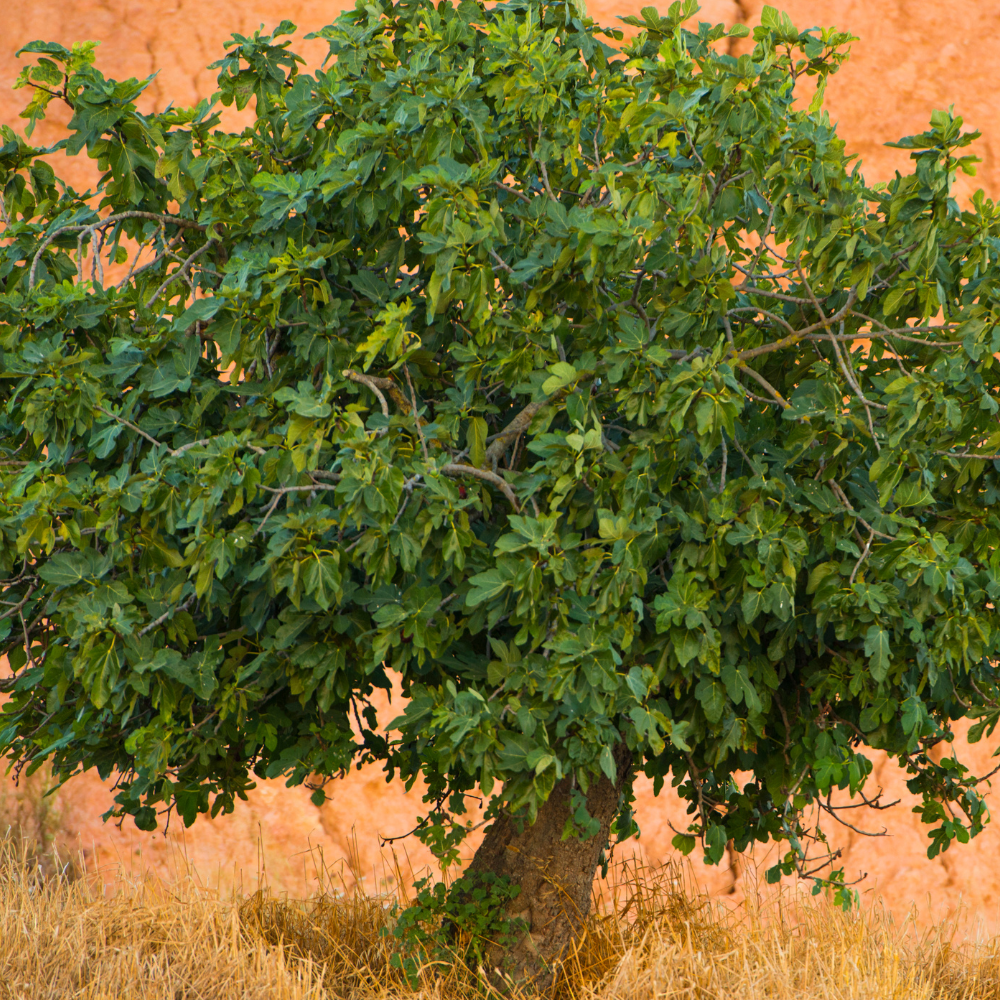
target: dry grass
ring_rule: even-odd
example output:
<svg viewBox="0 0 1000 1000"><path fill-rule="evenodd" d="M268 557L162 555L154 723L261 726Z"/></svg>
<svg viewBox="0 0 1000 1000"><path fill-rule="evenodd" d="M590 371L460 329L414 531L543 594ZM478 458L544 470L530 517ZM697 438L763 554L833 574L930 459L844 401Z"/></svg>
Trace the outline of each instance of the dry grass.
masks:
<svg viewBox="0 0 1000 1000"><path fill-rule="evenodd" d="M16 785L0 770L0 839L16 842L29 865L47 875L60 874L76 876L76 859L68 855L62 857L57 844L61 827L59 796L51 794L57 783L46 767L29 776L23 776Z"/></svg>
<svg viewBox="0 0 1000 1000"><path fill-rule="evenodd" d="M189 880L169 886L120 874L113 886L85 873L75 876L31 863L29 847L8 839L0 845L0 999L41 1000L71 998L157 1000L306 1000L470 1000L487 992L472 971L462 968L428 971L418 990L409 989L389 963L391 938L381 932L391 918L388 899L326 893L306 902L285 901L261 892L244 899L225 899ZM898 927L878 908L846 915L818 901L786 894L732 910L693 894L676 868L652 872L625 865L606 894L556 988L557 1000L806 1000L1000 1000L1000 946L952 946L953 928L920 938L911 927Z"/></svg>

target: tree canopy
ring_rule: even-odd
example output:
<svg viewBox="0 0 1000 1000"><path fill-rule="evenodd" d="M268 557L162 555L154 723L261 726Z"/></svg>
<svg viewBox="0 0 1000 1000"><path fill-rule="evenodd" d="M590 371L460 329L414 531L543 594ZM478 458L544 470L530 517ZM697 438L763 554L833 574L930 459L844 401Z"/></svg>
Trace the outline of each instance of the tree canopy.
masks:
<svg viewBox="0 0 1000 1000"><path fill-rule="evenodd" d="M693 23L694 2L623 19L639 34L602 29L569 2L360 2L318 32L331 58L310 72L291 47L292 24L232 38L218 64L218 93L194 107L139 112L145 80L110 81L94 67L94 45L27 44L28 138L3 125L0 269L0 638L11 668L0 724L0 750L19 768L50 764L60 779L89 768L118 778L115 813L148 830L170 809L186 822L233 808L258 776L314 786L364 761L383 761L389 777L426 781L428 809L418 832L447 861L461 848L468 795L485 795L490 812L533 820L558 789L578 838L600 830L586 794L620 765L672 783L689 803L691 824L675 842L718 862L727 843L788 842L773 873L813 871L809 843L834 788L864 795L870 746L901 760L931 828L931 853L979 831L986 816L977 778L937 746L967 717L976 739L998 723L999 575L1000 219L982 192L963 209L950 194L956 170L973 171L961 118L938 111L928 131L895 144L912 152L913 172L870 186L821 105L825 84L846 57L849 34L797 27L767 6L744 55L726 51L749 30ZM32 147L30 131L54 100L73 108L67 136L51 148ZM57 179L58 151L98 161L98 188L78 193ZM398 673L406 705L386 733L377 729L371 695L387 687ZM626 783L612 835L633 833ZM250 106L253 122L239 129L230 116Z"/></svg>

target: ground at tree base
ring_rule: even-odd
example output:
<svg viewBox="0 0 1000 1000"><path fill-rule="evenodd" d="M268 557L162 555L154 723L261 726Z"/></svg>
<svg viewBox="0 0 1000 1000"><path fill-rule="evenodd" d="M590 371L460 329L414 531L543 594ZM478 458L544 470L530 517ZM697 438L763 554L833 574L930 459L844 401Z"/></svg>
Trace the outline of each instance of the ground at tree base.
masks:
<svg viewBox="0 0 1000 1000"><path fill-rule="evenodd" d="M54 847L63 858L83 856L84 864L113 880L121 865L134 876L148 874L171 883L190 867L199 878L228 892L237 884L256 889L261 857L265 860L267 882L277 891L304 898L316 890L317 862L337 869L338 884L375 893L394 886L394 866L409 875L434 865L433 855L414 837L386 844L383 840L409 831L424 810L420 784L407 793L400 782L387 783L379 765L369 765L327 786L329 800L318 808L311 803L308 788L286 788L282 780L260 781L240 810L211 820L204 817L188 831L178 819L165 832L143 833L128 819L119 827L100 818L112 802L111 782L102 783L94 771L74 778L54 795L46 796L52 782L42 771L14 786L9 776L0 775L0 834L10 826L35 843L43 854ZM840 862L867 904L879 898L899 923L917 906L916 919L923 931L972 913L986 935L1000 935L1000 869L995 862L1000 845L1000 822L991 824L968 845L956 845L933 860L926 858L927 830L911 809L918 798L906 790L906 774L881 752L869 751L874 767L872 789L885 788L884 803L899 802L887 811L852 810L851 824L874 833L887 828L888 836L869 838L837 824L829 830L833 848L843 851ZM687 825L685 805L668 786L654 798L651 781L640 776L636 784L636 813L642 836L623 845L626 855L637 854L645 864L656 867L681 858L671 845L674 829ZM717 867L703 864L696 850L690 871L698 891L735 905L757 890L753 872L773 865L776 851L772 846L747 859L734 854ZM991 769L992 739L968 746L961 726L956 747L959 756L983 773ZM380 720L391 719L400 709L397 692L391 703L385 695L377 699ZM483 836L479 829L468 837L466 855L471 857ZM996 813L995 793L987 792L987 802ZM471 822L479 823L479 813L472 809Z"/></svg>
<svg viewBox="0 0 1000 1000"><path fill-rule="evenodd" d="M299 903L263 892L229 896L205 887L192 876L170 883L118 873L114 881L80 871L73 877L48 874L25 860L24 851L8 840L0 848L0 1000L210 998L217 1000L318 1000L346 997L358 1000L465 1000L491 995L472 970L455 966L426 969L419 983L409 988L390 963L390 938L380 933L391 921L390 898L330 891ZM819 899L785 890L730 908L697 893L682 868L672 865L656 870L626 864L618 866L552 993L553 1000L639 1000L682 997L703 1000L989 1000L1000 997L1000 941L955 945L953 923L920 933L909 919L897 922L879 905L845 914Z"/></svg>

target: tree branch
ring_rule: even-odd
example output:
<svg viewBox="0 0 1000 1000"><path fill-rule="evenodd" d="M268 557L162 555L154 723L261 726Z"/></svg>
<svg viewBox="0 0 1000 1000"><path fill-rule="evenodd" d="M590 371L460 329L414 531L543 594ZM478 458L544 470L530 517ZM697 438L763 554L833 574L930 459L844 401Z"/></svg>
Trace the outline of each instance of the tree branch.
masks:
<svg viewBox="0 0 1000 1000"><path fill-rule="evenodd" d="M566 389L560 389L551 396L541 401L529 403L498 433L492 438L492 442L485 451L484 465L488 465L495 472L501 458L510 442L526 431L535 415L546 406L560 400L566 393Z"/></svg>
<svg viewBox="0 0 1000 1000"><path fill-rule="evenodd" d="M738 365L738 370L744 372L749 375L759 383L764 389L770 393L774 401L784 408L788 409L790 405L784 398L763 376L745 364Z"/></svg>
<svg viewBox="0 0 1000 1000"><path fill-rule="evenodd" d="M112 412L100 406L95 406L95 410L109 417L125 426L145 439L157 447L167 447L162 443L136 425Z"/></svg>
<svg viewBox="0 0 1000 1000"><path fill-rule="evenodd" d="M138 636L141 638L177 613L186 610L192 604L196 596L192 593L182 605L170 608L159 617L139 631Z"/></svg>
<svg viewBox="0 0 1000 1000"><path fill-rule="evenodd" d="M411 404L394 380L390 378L369 375L357 372L351 369L342 370L341 375L359 384L363 384L379 397L383 410L384 415L388 416L388 408L381 390L384 390L404 413L409 413L411 409Z"/></svg>
<svg viewBox="0 0 1000 1000"><path fill-rule="evenodd" d="M29 273L29 288L33 287L38 260L45 249L60 235L65 232L93 231L116 222L131 218L141 218L175 225L181 228L187 228L204 232L206 227L193 221L172 216L140 211L128 211L116 214L92 224L64 226L58 228L48 235L34 255ZM82 271L78 261L78 275L82 278Z"/></svg>
<svg viewBox="0 0 1000 1000"><path fill-rule="evenodd" d="M880 532L873 528L854 508L842 487L834 479L830 479L825 482L845 506L852 516L862 523L864 527L876 536L889 541L896 541L893 536Z"/></svg>
<svg viewBox="0 0 1000 1000"><path fill-rule="evenodd" d="M422 430L418 412L418 408L417 399L411 378L408 367L405 363L403 366L411 396L415 424L425 461L430 461L427 444Z"/></svg>
<svg viewBox="0 0 1000 1000"><path fill-rule="evenodd" d="M501 490L505 495L515 514L521 512L516 496L508 482L494 472L468 465L451 463L440 468L440 472L453 477L472 476L488 482Z"/></svg>
<svg viewBox="0 0 1000 1000"><path fill-rule="evenodd" d="M147 309L151 308L164 290L179 277L185 277L188 270L195 260L219 242L216 238L210 238L206 243L195 251L184 261L179 269L166 277L162 283L144 305Z"/></svg>
<svg viewBox="0 0 1000 1000"><path fill-rule="evenodd" d="M376 379L370 376L348 369L341 371L343 376L357 383L365 386L376 395L380 403L383 415L388 418L389 414L388 404L377 382L388 383L389 379Z"/></svg>

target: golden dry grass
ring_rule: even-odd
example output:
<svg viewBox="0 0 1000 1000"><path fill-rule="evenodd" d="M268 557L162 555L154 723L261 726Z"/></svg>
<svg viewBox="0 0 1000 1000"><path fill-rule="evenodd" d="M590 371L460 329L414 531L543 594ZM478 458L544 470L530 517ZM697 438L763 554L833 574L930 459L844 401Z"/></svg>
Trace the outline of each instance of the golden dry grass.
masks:
<svg viewBox="0 0 1000 1000"><path fill-rule="evenodd" d="M120 874L111 887L94 877L31 861L29 845L8 839L0 844L0 999L260 1000L469 1000L490 992L471 970L459 967L428 969L418 989L410 989L389 963L391 938L381 932L391 918L390 899L328 893L298 903L259 892L245 898L223 898L188 879L170 886ZM953 947L953 927L919 937L910 926L898 927L879 908L845 914L816 900L787 893L732 910L693 894L677 868L653 872L625 864L602 900L555 990L557 1000L897 1000L1000 1000L1000 944Z"/></svg>

